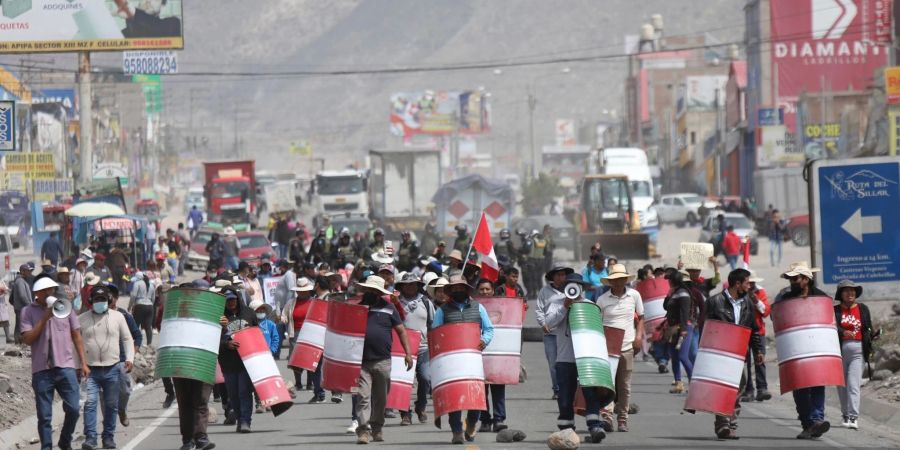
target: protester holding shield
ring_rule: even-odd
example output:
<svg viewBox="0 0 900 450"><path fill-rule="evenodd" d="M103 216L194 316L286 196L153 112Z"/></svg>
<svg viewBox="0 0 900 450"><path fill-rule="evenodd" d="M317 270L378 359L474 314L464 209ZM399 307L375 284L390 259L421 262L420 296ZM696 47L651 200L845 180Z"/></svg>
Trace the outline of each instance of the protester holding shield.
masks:
<svg viewBox="0 0 900 450"><path fill-rule="evenodd" d="M430 388L429 360L427 334L432 325L433 318L435 313L433 304L421 291L424 285L415 274L410 273L403 276L396 284L400 292L399 301L405 313L404 326L410 330L419 331L421 338L417 352L416 377L418 384L415 406L415 412L420 423L425 423L428 417L425 409ZM412 411L401 411L401 425L411 425Z"/></svg>
<svg viewBox="0 0 900 450"><path fill-rule="evenodd" d="M222 327L222 334L218 358L225 380L228 396L230 411L226 412L226 419L225 424L237 423L236 431L240 433L251 433L250 427L253 410L253 385L242 360L237 351L239 344L232 339L233 333L247 327L258 325L255 313L241 302L241 295L237 290L231 287L221 288L220 293L226 297L225 309L220 320Z"/></svg>

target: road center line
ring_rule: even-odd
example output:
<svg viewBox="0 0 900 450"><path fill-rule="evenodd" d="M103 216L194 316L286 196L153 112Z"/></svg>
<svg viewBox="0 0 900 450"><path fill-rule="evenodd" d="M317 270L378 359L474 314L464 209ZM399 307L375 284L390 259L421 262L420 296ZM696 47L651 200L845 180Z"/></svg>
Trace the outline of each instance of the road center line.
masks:
<svg viewBox="0 0 900 450"><path fill-rule="evenodd" d="M173 405L165 411L148 426L138 434L138 435L122 448L122 450L133 450L144 440L148 437L167 419L175 413L178 409L178 407Z"/></svg>

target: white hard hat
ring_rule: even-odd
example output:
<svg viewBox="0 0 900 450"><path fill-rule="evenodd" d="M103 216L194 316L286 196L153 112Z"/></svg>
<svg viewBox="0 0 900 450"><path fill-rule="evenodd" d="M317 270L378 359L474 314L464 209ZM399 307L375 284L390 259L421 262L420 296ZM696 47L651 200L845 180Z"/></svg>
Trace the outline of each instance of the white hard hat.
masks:
<svg viewBox="0 0 900 450"><path fill-rule="evenodd" d="M50 288L57 288L58 284L53 280L49 277L43 277L36 281L31 291L35 292Z"/></svg>

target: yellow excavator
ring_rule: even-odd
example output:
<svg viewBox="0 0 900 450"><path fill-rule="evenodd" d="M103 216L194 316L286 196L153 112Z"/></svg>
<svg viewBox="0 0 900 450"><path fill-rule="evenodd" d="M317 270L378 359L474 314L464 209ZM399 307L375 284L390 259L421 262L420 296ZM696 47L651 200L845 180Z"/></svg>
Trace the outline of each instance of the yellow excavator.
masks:
<svg viewBox="0 0 900 450"><path fill-rule="evenodd" d="M580 190L580 209L575 216L579 231L576 244L576 258L583 261L590 255L591 247L599 243L605 255L614 255L620 260L648 260L650 255L649 238L646 233L642 233L639 218L634 208L630 185L626 175L607 175L586 175L582 182Z"/></svg>

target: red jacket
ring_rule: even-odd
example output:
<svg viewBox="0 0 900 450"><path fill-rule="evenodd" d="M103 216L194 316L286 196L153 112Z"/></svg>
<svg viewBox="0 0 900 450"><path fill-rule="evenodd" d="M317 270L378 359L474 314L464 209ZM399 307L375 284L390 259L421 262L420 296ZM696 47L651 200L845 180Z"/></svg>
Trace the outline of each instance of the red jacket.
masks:
<svg viewBox="0 0 900 450"><path fill-rule="evenodd" d="M751 306L754 311L756 321L759 331L759 336L765 336L766 331L766 327L764 322L764 318L769 317L771 311L771 307L765 290L762 288L758 288L760 289L756 292L756 296L763 306L764 311L760 312L755 303L751 302Z"/></svg>
<svg viewBox="0 0 900 450"><path fill-rule="evenodd" d="M732 231L731 232L727 232L723 239L721 246L723 251L725 255L732 256L739 255L740 253L742 243L740 237Z"/></svg>

